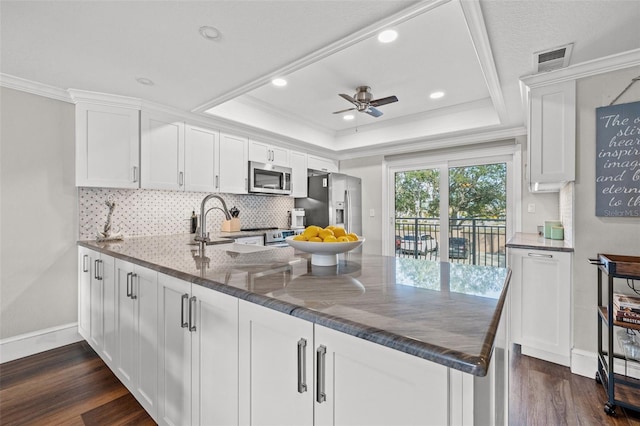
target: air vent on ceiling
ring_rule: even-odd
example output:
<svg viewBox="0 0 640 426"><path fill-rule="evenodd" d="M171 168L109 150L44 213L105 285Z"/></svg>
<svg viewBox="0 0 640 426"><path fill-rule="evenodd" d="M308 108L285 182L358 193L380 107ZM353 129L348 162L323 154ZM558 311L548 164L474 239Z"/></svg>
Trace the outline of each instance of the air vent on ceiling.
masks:
<svg viewBox="0 0 640 426"><path fill-rule="evenodd" d="M573 45L573 43L548 50L536 52L534 54L534 64L536 72L547 72L566 67L568 66Z"/></svg>

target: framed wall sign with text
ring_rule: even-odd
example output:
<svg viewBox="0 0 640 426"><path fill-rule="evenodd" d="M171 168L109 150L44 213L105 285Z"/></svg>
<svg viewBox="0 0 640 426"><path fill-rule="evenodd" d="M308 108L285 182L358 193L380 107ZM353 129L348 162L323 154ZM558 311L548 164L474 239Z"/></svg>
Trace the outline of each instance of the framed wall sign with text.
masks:
<svg viewBox="0 0 640 426"><path fill-rule="evenodd" d="M635 217L640 218L640 101L631 103L596 108L596 216L609 217Z"/></svg>

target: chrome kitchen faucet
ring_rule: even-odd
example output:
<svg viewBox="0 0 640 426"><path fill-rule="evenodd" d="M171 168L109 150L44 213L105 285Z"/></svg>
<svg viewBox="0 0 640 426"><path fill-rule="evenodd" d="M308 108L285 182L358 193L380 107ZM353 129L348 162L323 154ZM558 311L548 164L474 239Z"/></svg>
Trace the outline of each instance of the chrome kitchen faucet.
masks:
<svg viewBox="0 0 640 426"><path fill-rule="evenodd" d="M200 227L199 231L194 239L202 243L205 243L209 241L209 234L206 230L206 215L209 210L205 211L206 202L212 198L216 198L221 202L222 206L222 210L225 215L226 220L231 220L231 216L226 205L225 201L219 196L215 194L209 194L203 199L201 203L200 216Z"/></svg>

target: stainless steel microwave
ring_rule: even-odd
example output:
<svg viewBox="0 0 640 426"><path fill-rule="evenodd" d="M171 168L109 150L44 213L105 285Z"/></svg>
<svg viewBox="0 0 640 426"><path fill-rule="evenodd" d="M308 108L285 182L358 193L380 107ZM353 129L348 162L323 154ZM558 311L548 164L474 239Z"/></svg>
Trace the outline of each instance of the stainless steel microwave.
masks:
<svg viewBox="0 0 640 426"><path fill-rule="evenodd" d="M254 193L281 194L287 195L291 193L291 168L250 161L249 164L249 192Z"/></svg>

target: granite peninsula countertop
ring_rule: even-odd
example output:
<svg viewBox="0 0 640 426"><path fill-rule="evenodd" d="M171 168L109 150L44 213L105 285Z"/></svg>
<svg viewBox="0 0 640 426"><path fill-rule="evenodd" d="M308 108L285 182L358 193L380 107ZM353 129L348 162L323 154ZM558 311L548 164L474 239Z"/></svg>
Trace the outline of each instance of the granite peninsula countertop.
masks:
<svg viewBox="0 0 640 426"><path fill-rule="evenodd" d="M253 253L243 253L230 250L234 244L218 244L205 247L203 256L198 245L191 245L192 234L132 238L113 242L79 241L78 245L130 262L303 319L474 375L483 376L487 374L511 274L510 269L352 253L341 254L336 267L312 267L310 255L288 247L267 248Z"/></svg>
<svg viewBox="0 0 640 426"><path fill-rule="evenodd" d="M554 240L545 238L534 233L515 233L513 237L507 242L506 247L536 250L561 251L564 252L574 252L574 249L568 241L564 240Z"/></svg>

